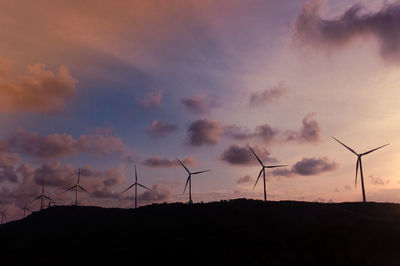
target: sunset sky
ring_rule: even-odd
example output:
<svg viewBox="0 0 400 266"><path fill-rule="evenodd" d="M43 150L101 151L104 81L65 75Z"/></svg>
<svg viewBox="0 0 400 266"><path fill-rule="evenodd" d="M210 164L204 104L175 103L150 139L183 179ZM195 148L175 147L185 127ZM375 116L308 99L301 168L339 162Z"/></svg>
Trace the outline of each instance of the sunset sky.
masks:
<svg viewBox="0 0 400 266"><path fill-rule="evenodd" d="M191 171L213 170L192 178L194 202L245 197L262 200L262 181L252 190L260 167L248 148L250 144L268 164L289 164L287 168L268 172L267 194L270 200L341 201L358 201L362 200L360 182L354 187L356 157L330 137L336 137L360 153L388 143L387 147L363 157L363 164L367 201L400 202L400 89L400 3L396 1L373 0L357 1L250 0L90 1L0 1L0 170L0 210L7 210L8 219L20 219L25 200L33 211L39 208L38 202L30 203L40 193L40 185L44 180L47 194L63 204L73 204L74 194L62 192L75 183L78 168L82 169L81 185L89 191L90 195L81 194L81 204L126 208L132 206L132 192L119 193L133 182L133 164L137 165L140 183L154 190L147 193L139 187L139 205L161 202L187 201L187 194L182 195L187 175L175 158L183 159Z"/></svg>

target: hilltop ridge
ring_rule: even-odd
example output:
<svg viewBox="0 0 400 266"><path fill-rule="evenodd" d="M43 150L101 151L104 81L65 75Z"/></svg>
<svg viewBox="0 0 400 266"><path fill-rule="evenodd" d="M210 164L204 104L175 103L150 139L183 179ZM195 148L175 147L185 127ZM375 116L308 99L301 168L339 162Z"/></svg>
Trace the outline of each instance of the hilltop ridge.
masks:
<svg viewBox="0 0 400 266"><path fill-rule="evenodd" d="M205 265L397 265L400 258L398 247L400 236L400 205L391 203L322 203L287 201L273 202L239 199L237 200L190 204L177 203L165 204L155 204L134 209L64 206L53 207L32 214L24 219L0 226L1 252L0 257L10 265L45 264L70 265L105 264L110 265L135 264L139 258L146 260L140 265L164 265L168 264Z"/></svg>

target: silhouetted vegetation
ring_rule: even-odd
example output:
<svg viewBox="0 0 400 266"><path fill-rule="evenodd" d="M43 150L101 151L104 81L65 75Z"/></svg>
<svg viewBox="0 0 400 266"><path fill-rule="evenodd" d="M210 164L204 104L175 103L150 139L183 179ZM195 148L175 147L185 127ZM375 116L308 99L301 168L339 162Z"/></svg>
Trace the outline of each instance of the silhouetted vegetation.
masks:
<svg viewBox="0 0 400 266"><path fill-rule="evenodd" d="M74 265L199 265L399 265L400 253L398 249L400 238L400 205L387 203L318 203L285 201L265 203L261 201L240 199L238 200L192 204L155 204L135 209L108 209L96 207L58 206L34 213L24 219L0 226L1 252L0 257L1 265Z"/></svg>

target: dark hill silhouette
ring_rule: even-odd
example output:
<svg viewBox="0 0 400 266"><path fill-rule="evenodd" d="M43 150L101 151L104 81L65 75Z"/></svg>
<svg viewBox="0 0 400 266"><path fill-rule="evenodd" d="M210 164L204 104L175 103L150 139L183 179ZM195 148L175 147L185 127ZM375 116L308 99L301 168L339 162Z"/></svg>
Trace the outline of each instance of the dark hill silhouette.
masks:
<svg viewBox="0 0 400 266"><path fill-rule="evenodd" d="M319 203L286 201L265 203L261 201L240 199L236 200L189 205L180 203L168 204L155 204L135 209L118 209L94 207L59 206L50 208L34 213L22 220L16 221L0 226L0 265L78 265L273 265L400 265L400 205L387 203Z"/></svg>

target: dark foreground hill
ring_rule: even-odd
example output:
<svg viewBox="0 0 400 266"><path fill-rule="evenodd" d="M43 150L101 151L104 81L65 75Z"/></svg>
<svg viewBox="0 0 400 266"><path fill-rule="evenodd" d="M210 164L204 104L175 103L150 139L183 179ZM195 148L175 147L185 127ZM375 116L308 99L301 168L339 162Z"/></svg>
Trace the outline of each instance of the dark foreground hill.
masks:
<svg viewBox="0 0 400 266"><path fill-rule="evenodd" d="M189 205L180 203L172 204L159 204L139 208L135 210L64 206L51 208L34 213L25 219L0 226L0 265L162 265L400 265L400 205L384 203L346 203L332 204L297 202L267 202L240 199L231 201Z"/></svg>

